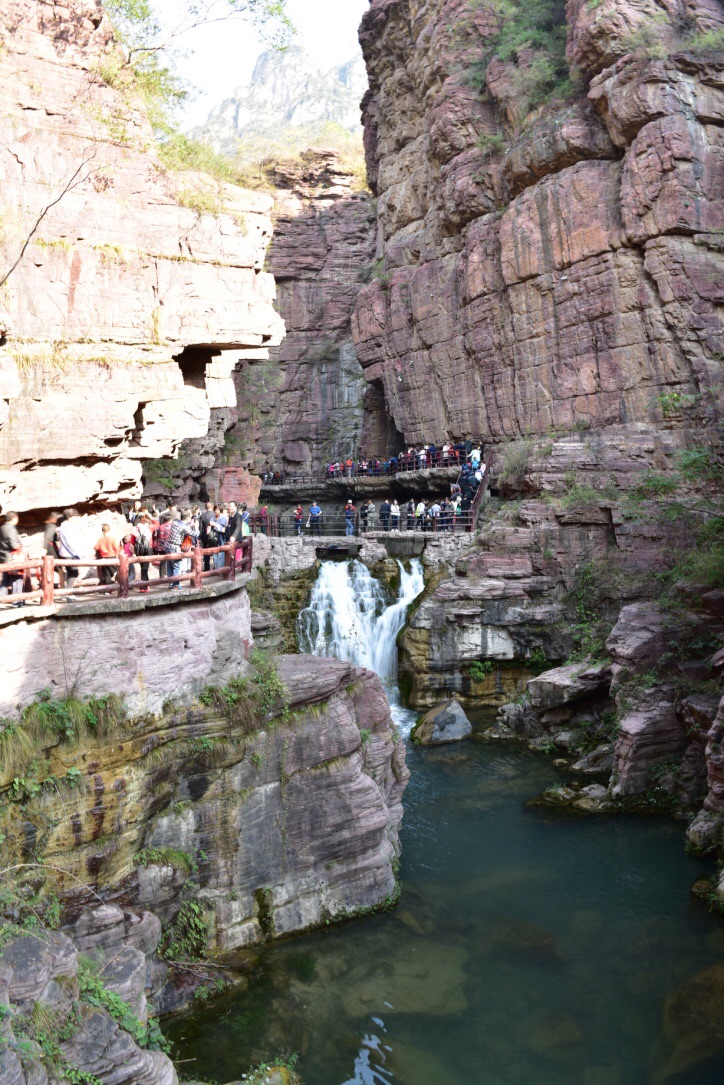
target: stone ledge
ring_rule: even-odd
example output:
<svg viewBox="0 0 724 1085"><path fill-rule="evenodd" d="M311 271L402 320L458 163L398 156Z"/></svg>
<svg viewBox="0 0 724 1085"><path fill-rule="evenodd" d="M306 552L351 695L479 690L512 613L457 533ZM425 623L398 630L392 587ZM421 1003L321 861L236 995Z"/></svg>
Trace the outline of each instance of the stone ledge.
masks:
<svg viewBox="0 0 724 1085"><path fill-rule="evenodd" d="M27 606L23 608L11 609L4 613L0 612L0 628L22 622L58 618L62 619L109 615L134 614L147 610L194 603L207 599L212 600L234 593L247 586L250 574L242 574L232 582L225 582L200 589L182 589L178 592L165 592L127 599L109 598L64 603L51 606Z"/></svg>

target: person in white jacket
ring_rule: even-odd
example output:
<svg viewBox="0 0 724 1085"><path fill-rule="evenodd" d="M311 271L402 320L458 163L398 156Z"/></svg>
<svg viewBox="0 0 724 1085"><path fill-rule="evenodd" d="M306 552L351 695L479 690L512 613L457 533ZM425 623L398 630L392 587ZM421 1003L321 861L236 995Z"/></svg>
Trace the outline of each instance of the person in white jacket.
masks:
<svg viewBox="0 0 724 1085"><path fill-rule="evenodd" d="M82 561L85 548L85 544L82 532L82 524L79 512L72 507L63 511L63 520L58 530L58 551L61 559ZM71 588L80 575L79 569L73 565L66 568L67 586Z"/></svg>

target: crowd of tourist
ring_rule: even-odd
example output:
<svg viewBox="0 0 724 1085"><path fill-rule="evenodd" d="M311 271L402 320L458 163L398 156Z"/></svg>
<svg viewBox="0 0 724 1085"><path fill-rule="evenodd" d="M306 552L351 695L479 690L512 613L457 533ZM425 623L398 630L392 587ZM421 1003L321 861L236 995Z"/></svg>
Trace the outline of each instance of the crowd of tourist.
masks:
<svg viewBox="0 0 724 1085"><path fill-rule="evenodd" d="M139 591L148 592L152 565L158 570L158 578L169 579L169 590L179 590L179 577L191 569L191 557L165 557L184 553L199 545L206 550L221 547L251 534L251 517L246 504L237 505L234 501L221 505L207 502L203 511L197 506L180 509L171 503L164 511L137 500L126 515L127 529L116 530L111 524L103 524L93 547L89 549L84 523L75 507L49 514L44 524L43 545L44 553L79 565L56 566L60 588L73 588L82 576L92 576L94 571L79 564L94 560L117 563L122 552L129 560L129 580L139 577L143 583ZM22 542L17 529L18 515L7 512L0 527L0 564L22 561L24 556ZM23 592L24 573L11 571L3 573L0 579L0 597L12 596ZM118 565L103 564L96 567L98 583L108 586L117 579ZM204 570L221 569L225 563L225 551L212 555L204 555ZM268 523L268 509L266 505L255 515L262 532ZM158 557L154 562L134 562L134 558ZM23 605L22 600L12 605Z"/></svg>
<svg viewBox="0 0 724 1085"><path fill-rule="evenodd" d="M273 522L266 504L252 514L246 504L227 503L181 508L169 503L165 510L138 500L126 514L127 529L117 530L116 522L103 524L94 546L89 550L85 525L75 507L48 514L44 526L43 551L70 564L55 566L60 588L72 588L82 576L93 576L92 560L105 563L95 567L99 584L110 585L117 579L121 553L128 559L130 581L140 577L142 593L148 591L152 567L158 570L158 578L168 582L169 590L179 590L181 575L191 570L191 558L182 555L197 545L207 550L221 547L258 531L267 535ZM340 461L326 466L326 474L329 478L389 475L430 466L461 466L458 482L452 484L450 496L440 500L410 499L401 505L398 500L385 498L378 507L368 498L357 506L350 498L343 510L345 535L377 530L452 531L462 518L466 522L485 472L483 443L466 442L443 445L439 450L434 443L402 452L383 461L378 458ZM0 529L0 565L24 560L17 513L5 513ZM326 517L316 499L307 510L299 503L293 513L294 534L321 535ZM12 597L28 590L28 572L10 570L0 576L0 597ZM204 556L204 572L224 567L226 552ZM264 480L277 479L279 472L265 473ZM273 530L279 532L278 521L274 517ZM151 561L133 561L139 558L158 559ZM14 601L12 605L23 606L23 601Z"/></svg>
<svg viewBox="0 0 724 1085"><path fill-rule="evenodd" d="M345 535L364 534L379 529L383 531L413 530L424 531L454 531L457 524L461 521L468 526L474 500L485 474L485 465L478 460L475 467L472 462L464 464L458 481L452 485L450 496L441 500L410 499L401 505L396 498L385 498L377 508L372 500L366 498L357 506L352 499L348 500L343 511ZM307 531L312 535L321 535L325 519L322 507L314 499L307 513L302 503L298 503L293 514L295 534L300 536Z"/></svg>
<svg viewBox="0 0 724 1085"><path fill-rule="evenodd" d="M479 467L483 459L484 443L468 440L457 444L445 443L439 448L433 443L409 448L386 458L372 457L349 458L326 464L324 470L324 479L391 476L399 473L436 467L457 467L468 464L475 469ZM287 474L284 470L267 466L262 475L265 485L278 485L286 482Z"/></svg>

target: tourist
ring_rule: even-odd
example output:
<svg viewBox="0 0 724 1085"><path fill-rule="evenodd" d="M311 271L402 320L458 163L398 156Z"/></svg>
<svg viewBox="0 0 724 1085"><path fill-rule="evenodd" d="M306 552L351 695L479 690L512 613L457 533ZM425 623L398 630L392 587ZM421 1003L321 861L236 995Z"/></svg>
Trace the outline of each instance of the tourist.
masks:
<svg viewBox="0 0 724 1085"><path fill-rule="evenodd" d="M388 499L385 498L380 505L379 513L382 530L386 532L389 530L389 523L391 511L391 505Z"/></svg>
<svg viewBox="0 0 724 1085"><path fill-rule="evenodd" d="M58 530L58 551L61 559L81 561L84 545L81 530L80 514L76 508L70 508L63 511L63 521ZM65 569L68 587L71 588L79 576L79 569L75 566L67 566Z"/></svg>
<svg viewBox="0 0 724 1085"><path fill-rule="evenodd" d="M369 530L372 531L374 530L375 519L377 511L375 505L373 501L369 500L368 505L368 516Z"/></svg>
<svg viewBox="0 0 724 1085"><path fill-rule="evenodd" d="M173 524L173 517L170 511L166 510L159 518L159 525L152 542L153 551L157 554L162 555L169 552L169 545L170 535ZM161 579L165 579L169 574L171 564L164 559L159 562L159 575Z"/></svg>
<svg viewBox="0 0 724 1085"><path fill-rule="evenodd" d="M259 520L261 533L268 536L269 518L269 510L267 505L265 505L260 509L259 516Z"/></svg>
<svg viewBox="0 0 724 1085"><path fill-rule="evenodd" d="M236 537L240 527L241 517L236 503L230 500L229 505L229 518L226 533L226 541L230 542L232 538Z"/></svg>
<svg viewBox="0 0 724 1085"><path fill-rule="evenodd" d="M128 521L132 524L134 524L136 520L140 515L142 507L142 504L140 500L136 500L133 505L127 516Z"/></svg>
<svg viewBox="0 0 724 1085"><path fill-rule="evenodd" d="M94 552L98 561L117 560L120 549L119 543L111 534L109 524L102 524L101 535L95 543ZM103 565L97 566L99 585L110 585L114 580L117 568L117 564L113 566Z"/></svg>
<svg viewBox="0 0 724 1085"><path fill-rule="evenodd" d="M303 506L299 503L295 509L294 516L295 533L298 537L302 535L304 516Z"/></svg>
<svg viewBox="0 0 724 1085"><path fill-rule="evenodd" d="M44 525L44 531L43 544L44 554L54 558L58 558L58 524L61 517L59 512L56 511L49 513ZM58 568L59 587L64 589L66 581L64 568L60 565Z"/></svg>
<svg viewBox="0 0 724 1085"><path fill-rule="evenodd" d="M391 505L390 514L391 531L399 531L400 517L400 507L398 502L395 498Z"/></svg>
<svg viewBox="0 0 724 1085"><path fill-rule="evenodd" d="M414 531L415 521L415 507L416 509L414 498L410 498L405 506L406 522L407 530Z"/></svg>
<svg viewBox="0 0 724 1085"><path fill-rule="evenodd" d="M243 503L238 510L239 524L235 534L235 537L238 541L251 535L251 523L247 505Z"/></svg>
<svg viewBox="0 0 724 1085"><path fill-rule="evenodd" d="M124 554L128 559L128 580L130 584L135 578L135 571L132 560L135 555L135 536L132 530L122 537L119 552Z"/></svg>
<svg viewBox="0 0 724 1085"><path fill-rule="evenodd" d="M181 513L177 511L176 517L173 521L169 535L167 553L176 555L183 551L191 549L193 542L191 525L184 520ZM177 557L169 561L169 577L173 578L168 590L180 590L180 582L177 578L182 574L185 557Z"/></svg>
<svg viewBox="0 0 724 1085"><path fill-rule="evenodd" d="M135 555L140 558L148 558L153 552L153 540L156 526L152 520L148 511L144 511L134 526L135 544L134 542ZM149 561L139 561L140 579L145 583L139 590L144 593L149 591L148 585L150 566Z"/></svg>
<svg viewBox="0 0 724 1085"><path fill-rule="evenodd" d="M309 522L312 535L320 535L323 513L315 498L310 508L310 513Z"/></svg>
<svg viewBox="0 0 724 1085"><path fill-rule="evenodd" d="M416 521L416 528L424 532L426 514L427 512L427 504L422 498L418 504L417 504L415 513Z"/></svg>
<svg viewBox="0 0 724 1085"><path fill-rule="evenodd" d="M368 525L370 508L370 504L369 500L365 500L361 505L360 510L360 530L362 534L366 533L368 529Z"/></svg>
<svg viewBox="0 0 724 1085"><path fill-rule="evenodd" d="M206 502L204 512L200 515L198 523L199 539L201 547L205 549L210 548L215 545L211 540L210 526L215 517L213 502ZM210 571L212 562L210 555L204 555L203 562L203 567L204 571Z"/></svg>
<svg viewBox="0 0 724 1085"><path fill-rule="evenodd" d="M17 513L9 512L4 516L3 523L0 527L0 564L5 564L22 560L23 554L22 543L17 528L19 518ZM3 572L0 582L0 596L14 595L21 594L23 589L23 572ZM23 600L19 600L11 605L18 607L26 605Z"/></svg>
<svg viewBox="0 0 724 1085"><path fill-rule="evenodd" d="M432 530L437 532L439 524L438 522L441 512L441 506L436 499L430 508L429 513L431 522Z"/></svg>
<svg viewBox="0 0 724 1085"><path fill-rule="evenodd" d="M225 510L227 506L221 507L217 505L214 508L214 517L209 526L211 545L214 548L224 546L226 541L226 532L228 525L228 516ZM214 568L218 570L224 567L226 560L226 553L222 551L212 556L213 560Z"/></svg>
<svg viewBox="0 0 724 1085"><path fill-rule="evenodd" d="M348 500L344 510L345 530L345 536L354 536L355 532L355 527L356 511L352 499Z"/></svg>
<svg viewBox="0 0 724 1085"><path fill-rule="evenodd" d="M473 471L475 471L479 468L481 460L481 449L478 447L476 447L471 450L470 456L470 460Z"/></svg>

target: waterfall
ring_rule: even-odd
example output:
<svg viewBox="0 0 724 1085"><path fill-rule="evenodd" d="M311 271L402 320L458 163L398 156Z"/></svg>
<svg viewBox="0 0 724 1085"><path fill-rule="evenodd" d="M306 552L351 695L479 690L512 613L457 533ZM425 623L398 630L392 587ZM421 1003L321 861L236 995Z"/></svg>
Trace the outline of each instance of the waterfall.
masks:
<svg viewBox="0 0 724 1085"><path fill-rule="evenodd" d="M413 559L408 572L399 561L400 585L397 598L391 605L383 588L363 563L356 560L343 562L323 561L308 607L301 611L297 621L297 636L300 650L314 655L336 657L377 672L385 685L394 721L404 733L414 724L415 714L403 708L400 702L397 680L398 657L396 639L406 620L408 607L424 588L423 570L419 559Z"/></svg>

